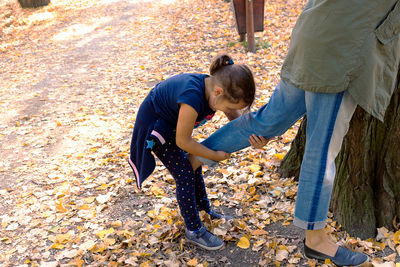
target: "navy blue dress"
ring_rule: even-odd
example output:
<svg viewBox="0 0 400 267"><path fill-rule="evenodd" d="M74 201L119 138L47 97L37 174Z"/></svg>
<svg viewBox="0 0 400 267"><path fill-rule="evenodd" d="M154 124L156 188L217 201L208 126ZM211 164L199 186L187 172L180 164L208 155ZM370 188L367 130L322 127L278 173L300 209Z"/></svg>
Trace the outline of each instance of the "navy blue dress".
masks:
<svg viewBox="0 0 400 267"><path fill-rule="evenodd" d="M149 177L154 170L155 166L155 159L151 152L155 143L162 146L168 141L175 143L175 135L180 103L188 104L196 110L198 114L196 121L196 126L203 124L205 120L211 119L215 112L210 108L206 99L205 90L205 79L209 75L201 74L194 74L184 73L169 78L156 85L145 98L138 111L135 124L131 143L129 163L133 170L136 180L136 185L140 189L144 180Z"/></svg>

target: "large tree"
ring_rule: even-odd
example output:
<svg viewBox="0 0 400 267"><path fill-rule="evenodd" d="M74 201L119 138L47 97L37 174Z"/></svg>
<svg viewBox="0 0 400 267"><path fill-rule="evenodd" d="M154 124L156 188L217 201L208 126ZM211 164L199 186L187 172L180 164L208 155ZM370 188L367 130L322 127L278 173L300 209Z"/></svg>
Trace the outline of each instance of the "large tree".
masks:
<svg viewBox="0 0 400 267"><path fill-rule="evenodd" d="M336 160L336 178L332 196L331 207L335 217L351 235L363 238L374 237L376 233L376 228L383 226L392 229L399 226L398 221L400 217L400 88L398 84L385 115L383 123L368 114L358 107L351 121L349 131L344 139L341 151ZM305 144L305 128L306 118L304 118L290 150L281 163L280 171L282 176L294 176L298 177ZM400 79L400 70L398 76Z"/></svg>

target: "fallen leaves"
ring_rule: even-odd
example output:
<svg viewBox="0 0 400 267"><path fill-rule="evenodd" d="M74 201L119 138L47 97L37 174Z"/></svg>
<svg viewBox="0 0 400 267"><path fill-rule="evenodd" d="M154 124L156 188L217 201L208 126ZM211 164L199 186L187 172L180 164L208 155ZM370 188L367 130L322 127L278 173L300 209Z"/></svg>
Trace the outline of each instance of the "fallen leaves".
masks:
<svg viewBox="0 0 400 267"><path fill-rule="evenodd" d="M210 59L220 50L225 50L234 56L235 61L250 64L257 82L258 94L255 107L259 107L267 102L279 78L280 66L284 57L292 27L304 3L296 1L265 1L265 31L257 36L259 44L267 41L272 47L260 46L256 54L248 54L245 48L237 39L230 3L221 0L162 2L114 1L111 5L104 1L80 0L74 1L52 0L52 4L39 10L26 10L0 3L0 29L3 39L0 45L2 77L0 89L0 139L1 145L0 156L6 160L0 162L0 173L12 180L1 180L0 207L4 213L0 217L0 262L13 265L29 264L33 266L83 265L181 266L206 266L210 263L254 265L297 266L307 264L298 247L290 246L297 240L278 236L267 228L274 223L291 224L297 185L294 180L280 177L275 172L296 133L296 126L260 151L243 150L204 175L212 207L229 210L236 218L234 222L212 221L206 213L200 216L209 230L224 239L227 248L222 251L225 256L212 258L186 243L184 237L184 225L175 200L174 180L160 164L139 193L134 190L131 170L125 165L129 150L129 141L139 104L156 83L176 73L185 71L208 72ZM371 255L386 248L400 255L398 232L382 231L378 241L358 241L345 236L337 239L357 248L363 248ZM212 122L197 130L193 135L202 140L228 121L218 112ZM255 262L236 262L231 256L242 252L249 253ZM381 262L394 259L393 252L382 257Z"/></svg>
<svg viewBox="0 0 400 267"><path fill-rule="evenodd" d="M400 245L400 230L398 231L393 234L393 239L392 237L393 242L397 245Z"/></svg>
<svg viewBox="0 0 400 267"><path fill-rule="evenodd" d="M237 244L237 246L243 249L248 249L250 246L250 242L247 237L243 236L243 238L242 236Z"/></svg>

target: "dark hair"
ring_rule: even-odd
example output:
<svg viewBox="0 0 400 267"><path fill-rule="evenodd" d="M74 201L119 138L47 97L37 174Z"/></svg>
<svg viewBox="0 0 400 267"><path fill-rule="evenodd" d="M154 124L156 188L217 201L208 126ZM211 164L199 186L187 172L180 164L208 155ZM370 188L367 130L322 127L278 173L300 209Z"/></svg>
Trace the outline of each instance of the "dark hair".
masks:
<svg viewBox="0 0 400 267"><path fill-rule="evenodd" d="M242 99L247 105L249 110L254 101L255 95L255 84L252 72L245 64L234 64L232 59L229 55L225 54L218 54L213 60L210 66L210 74L217 79L217 83L223 88L225 92L224 96L234 103L238 103Z"/></svg>

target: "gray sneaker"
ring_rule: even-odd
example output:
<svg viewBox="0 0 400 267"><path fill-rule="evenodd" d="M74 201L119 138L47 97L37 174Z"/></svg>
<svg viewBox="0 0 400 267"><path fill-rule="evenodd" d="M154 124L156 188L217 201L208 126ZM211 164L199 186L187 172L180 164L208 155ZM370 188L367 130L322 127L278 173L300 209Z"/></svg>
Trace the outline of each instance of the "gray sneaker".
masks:
<svg viewBox="0 0 400 267"><path fill-rule="evenodd" d="M203 226L198 230L196 231L190 231L186 228L185 235L188 240L188 241L201 247L208 250L217 250L223 246L223 241L217 236L211 233Z"/></svg>
<svg viewBox="0 0 400 267"><path fill-rule="evenodd" d="M233 217L228 215L221 214L212 209L207 213L211 216L212 219L220 219L224 218L227 221L232 221L233 219Z"/></svg>

